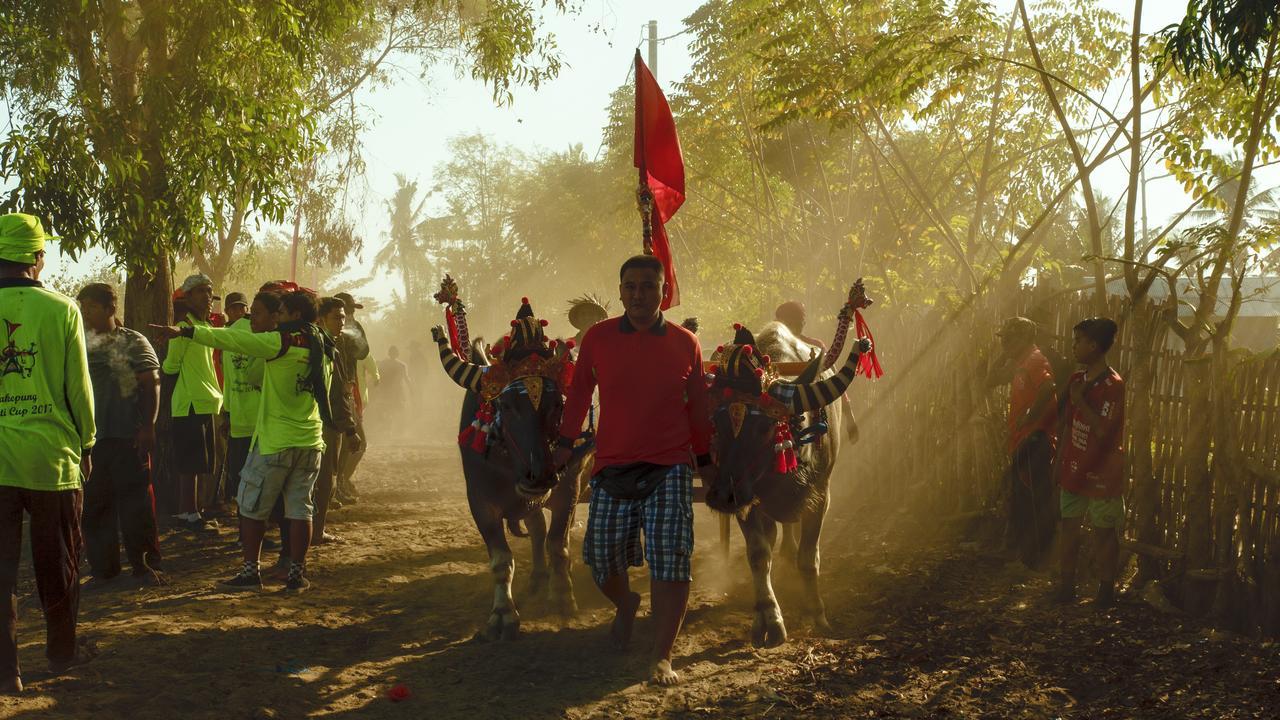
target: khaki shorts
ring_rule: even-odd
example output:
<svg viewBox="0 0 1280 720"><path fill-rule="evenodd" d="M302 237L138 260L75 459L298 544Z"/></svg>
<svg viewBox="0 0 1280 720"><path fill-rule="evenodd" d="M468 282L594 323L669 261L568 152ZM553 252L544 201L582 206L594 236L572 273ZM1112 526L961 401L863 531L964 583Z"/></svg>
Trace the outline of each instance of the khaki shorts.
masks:
<svg viewBox="0 0 1280 720"><path fill-rule="evenodd" d="M1123 498L1119 496L1110 498L1094 498L1075 494L1063 489L1060 496L1060 512L1063 519L1071 519L1087 517L1089 524L1095 528L1105 529L1122 528L1125 514Z"/></svg>
<svg viewBox="0 0 1280 720"><path fill-rule="evenodd" d="M273 454L261 455L255 446L250 452L242 471L237 499L240 515L251 520L267 520L278 497L283 495L286 519L310 520L314 512L312 495L321 462L322 450L318 448L289 448Z"/></svg>

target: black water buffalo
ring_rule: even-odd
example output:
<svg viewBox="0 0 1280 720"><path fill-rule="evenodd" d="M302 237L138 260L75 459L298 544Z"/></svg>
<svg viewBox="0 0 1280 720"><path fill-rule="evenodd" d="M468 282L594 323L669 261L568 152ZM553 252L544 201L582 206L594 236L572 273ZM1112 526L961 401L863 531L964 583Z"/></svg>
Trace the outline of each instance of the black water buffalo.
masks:
<svg viewBox="0 0 1280 720"><path fill-rule="evenodd" d="M503 525L517 536L529 536L532 546L531 594L539 593L547 581L549 564L551 603L564 616L575 614L576 607L570 574L569 531L573 521L582 468L590 465L590 456L579 457L557 476L551 462L552 445L557 436L562 412L567 346L540 342L529 342L522 348L511 340L522 335L518 327L492 362L478 346L472 353L479 362L464 362L452 352L441 328L432 328L444 368L451 378L467 391L461 410L460 449L469 506L474 520L488 551L494 583L494 600L485 633L490 639L513 639L518 635L519 617L511 590L515 564ZM544 506L552 511L549 528L543 512ZM522 308L522 319L533 315Z"/></svg>
<svg viewBox="0 0 1280 720"><path fill-rule="evenodd" d="M870 351L869 341L859 339L842 368L818 380L820 357L813 360L806 372L791 383L777 378L771 369L772 362L803 362L810 359L810 346L797 339L782 323L774 322L764 327L756 338L747 329L739 329L733 344L722 347L711 393L715 437L712 446L719 473L705 500L713 510L735 514L744 535L756 596L752 638L753 644L774 646L786 641L786 630L771 580L772 558L778 523L799 523L796 566L804 582L805 613L820 633L830 630L818 585L820 534L830 501L829 480L842 444L842 412L824 412L826 407L839 399L852 381L862 353ZM825 422L826 432L804 432Z"/></svg>

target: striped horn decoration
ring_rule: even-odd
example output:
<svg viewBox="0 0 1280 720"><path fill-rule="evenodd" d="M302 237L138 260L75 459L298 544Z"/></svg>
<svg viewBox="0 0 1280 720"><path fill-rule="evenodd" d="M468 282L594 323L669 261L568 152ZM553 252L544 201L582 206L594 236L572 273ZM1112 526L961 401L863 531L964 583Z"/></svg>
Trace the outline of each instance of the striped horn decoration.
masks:
<svg viewBox="0 0 1280 720"><path fill-rule="evenodd" d="M860 338L853 347L844 364L836 374L831 377L811 383L777 383L769 390L778 399L788 404L796 414L812 411L831 404L840 397L853 381L862 355L871 350L871 342L865 338ZM774 392L774 388L781 392Z"/></svg>
<svg viewBox="0 0 1280 720"><path fill-rule="evenodd" d="M461 360L451 349L441 329L437 327L432 329L432 337L437 343L441 361L445 371L453 381L461 387L472 392L480 392L482 376L485 368L479 365Z"/></svg>

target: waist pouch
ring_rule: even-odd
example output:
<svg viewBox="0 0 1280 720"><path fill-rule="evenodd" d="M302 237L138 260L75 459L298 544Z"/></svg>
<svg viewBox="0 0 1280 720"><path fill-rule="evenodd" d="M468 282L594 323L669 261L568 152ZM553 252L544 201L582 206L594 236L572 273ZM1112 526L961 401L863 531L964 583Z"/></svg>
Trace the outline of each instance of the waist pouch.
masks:
<svg viewBox="0 0 1280 720"><path fill-rule="evenodd" d="M627 464L606 467L596 474L596 487L603 490L615 499L626 500L645 500L663 483L671 467L645 462L637 462Z"/></svg>

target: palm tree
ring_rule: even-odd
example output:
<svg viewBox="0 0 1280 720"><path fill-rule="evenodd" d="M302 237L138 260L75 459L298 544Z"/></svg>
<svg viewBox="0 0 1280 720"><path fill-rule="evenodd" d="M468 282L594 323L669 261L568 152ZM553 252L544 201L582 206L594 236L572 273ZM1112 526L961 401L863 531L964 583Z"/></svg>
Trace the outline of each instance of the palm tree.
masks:
<svg viewBox="0 0 1280 720"><path fill-rule="evenodd" d="M404 293L402 301L407 306L414 302L414 273L420 272L425 262L424 250L418 240L419 236L418 229L423 220L424 206L430 193L418 199L418 181L410 181L402 174L396 173L398 187L392 199L386 202L391 222L391 229L386 235L387 241L374 257L375 268L399 272L402 278Z"/></svg>
<svg viewBox="0 0 1280 720"><path fill-rule="evenodd" d="M1257 190L1257 175L1250 178L1244 213L1246 220L1246 230L1242 237L1248 236L1248 227L1262 230L1261 237L1242 244L1231 258L1231 267L1235 272L1252 257L1266 264L1269 258L1265 257L1274 245L1274 233L1268 229L1280 225L1280 186ZM1212 193L1212 204L1206 203L1187 214L1189 220L1200 225L1225 224L1240 187L1240 177L1244 162L1238 153L1234 153L1224 161L1217 174L1220 184Z"/></svg>
<svg viewBox="0 0 1280 720"><path fill-rule="evenodd" d="M1234 153L1224 160L1223 166L1217 174L1220 185L1212 193L1214 201L1212 206L1202 205L1188 214L1187 219L1198 224L1205 224L1226 219L1239 190L1243 160L1238 153ZM1274 187L1257 191L1257 175L1250 177L1249 195L1246 201L1245 217L1265 222L1274 222L1280 219L1280 188Z"/></svg>

